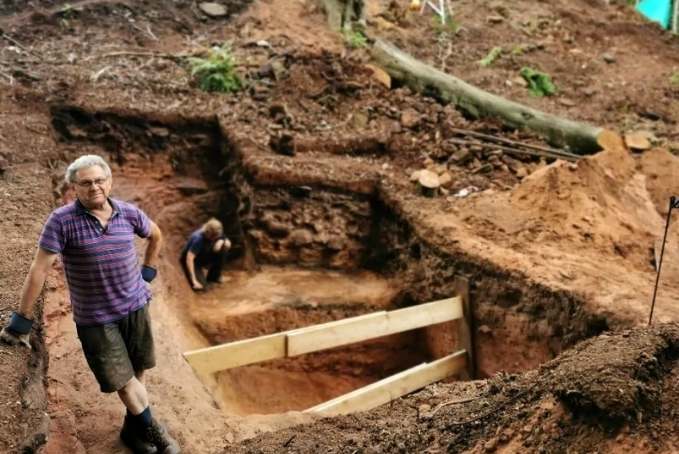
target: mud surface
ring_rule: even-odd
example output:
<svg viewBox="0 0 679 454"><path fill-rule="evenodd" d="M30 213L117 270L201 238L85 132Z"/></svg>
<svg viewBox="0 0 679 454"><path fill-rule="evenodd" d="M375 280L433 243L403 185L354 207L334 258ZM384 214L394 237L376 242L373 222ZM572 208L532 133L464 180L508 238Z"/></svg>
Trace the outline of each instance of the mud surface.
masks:
<svg viewBox="0 0 679 454"><path fill-rule="evenodd" d="M370 2L368 33L391 41L424 61L489 91L546 111L623 132L642 129L654 133L663 147L637 154L613 150L573 163L518 154L456 132L460 127L539 145L540 140L500 128L496 121L472 122L451 108L397 86L389 91L370 74L367 49L348 49L312 2L225 2L227 16L209 19L189 2L9 2L0 6L0 27L12 40L1 40L0 205L0 315L4 322L16 305L41 227L52 208L72 197L61 182L67 164L83 152L97 152L113 162L115 195L140 205L160 224L167 237L152 310L158 334L160 363L149 379L155 414L167 421L188 453L353 451L358 452L676 452L676 325L677 227L670 228L654 320L667 324L649 329L630 329L647 320L669 197L675 193L679 172L675 155L677 41L621 5L586 1L488 2L455 1L455 27L442 28L427 14L407 12L405 2ZM472 277L479 376L487 381L432 386L421 393L363 415L321 420L294 412L281 415L239 417L235 414L303 409L301 395L273 409L248 397L250 408L220 408L220 384L216 377L196 377L180 353L217 341L219 328L194 323L201 300L187 288L176 261L183 238L210 216L221 216L234 243L228 273L256 273L268 265L297 265L379 273L402 305L451 296L455 275ZM115 397L100 395L80 353L65 289L56 269L39 308L32 352L0 346L0 452L33 452L46 441L46 410L52 421L47 453L122 452L117 436L123 413ZM231 96L205 94L191 81L185 55L198 55L227 39L231 40L251 89ZM517 73L524 66L548 73L561 90L555 97L533 99ZM439 198L420 197L408 177L425 167L450 177ZM417 340L429 354L442 355L456 342L450 328L426 330ZM487 68L477 63L496 46L504 48L500 58ZM440 403L461 398L475 400L443 407L430 420L424 416ZM302 422L308 424L226 448L243 440ZM264 382L276 382L275 367ZM594 335L551 363L565 350Z"/></svg>

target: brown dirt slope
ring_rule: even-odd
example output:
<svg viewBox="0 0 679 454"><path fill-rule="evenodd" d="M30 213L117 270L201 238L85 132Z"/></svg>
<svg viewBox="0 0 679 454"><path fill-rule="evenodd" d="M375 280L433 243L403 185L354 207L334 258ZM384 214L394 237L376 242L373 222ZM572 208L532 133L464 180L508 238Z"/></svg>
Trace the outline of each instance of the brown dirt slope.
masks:
<svg viewBox="0 0 679 454"><path fill-rule="evenodd" d="M0 27L16 41L1 40L0 83L4 84L0 105L0 238L0 313L3 323L16 305L41 226L59 194L53 176L90 142L104 143L113 157L123 157L139 145L153 147L154 140L126 142L108 129L87 129L88 121L64 132L55 111L70 104L125 113L156 111L161 118L215 120L231 123L230 138L251 148L243 165L256 180L273 182L280 173L299 176L299 182L349 182L351 188L372 194L381 180L381 195L392 201L420 235L441 250L460 246L506 271L582 297L613 326L633 325L644 319L653 278L651 245L645 262L642 244L658 234L669 189L666 180L676 181L676 158L661 150L634 157L605 154L575 166L501 157L490 146L476 146L463 162L452 162L451 195L471 184L484 191L457 204L445 197L423 203L404 180L429 157L441 163L464 149L451 144L450 125L499 133L495 122L469 124L453 110L400 89L388 92L363 72L364 50L346 51L340 39L323 29L324 19L311 2L223 2L231 12L226 19L205 19L190 2L116 2L87 0L66 6L50 1L2 3ZM676 452L673 406L676 402L676 326L669 324L588 342L541 369L523 376L499 375L488 381L432 387L414 397L365 415L334 419L249 442L232 452L280 452L284 445L303 453L352 445L357 452L412 452L426 445L433 452L450 449L561 452L571 443L585 451ZM433 26L429 15L413 15L399 23L387 1L371 3L370 34L388 38L412 53L483 88L554 113L619 129L649 129L671 142L676 136L675 66L679 63L676 40L621 6L583 0L488 2L455 1L456 31ZM45 440L45 373L49 357L39 322L32 353L0 346L0 433L1 452L32 452ZM91 408L86 402L96 395L80 392L78 374L86 373L73 335L64 329L64 362L50 364L51 376L71 379L66 396L50 396L50 416L70 422L68 436L77 438L83 450L93 452L114 439L117 404L113 399ZM231 38L255 88L231 98L201 93L190 84L185 62L168 54L199 51ZM193 393L183 394L180 374L168 373L162 384L174 387L174 394L154 396L161 413L194 425L198 434L212 433L243 421L213 419L210 428L191 413ZM553 98L532 99L516 74L524 65L549 73L563 91ZM296 158L273 155L267 143L282 128L294 132L300 146ZM659 320L676 320L676 287L664 273ZM187 428L182 438L190 452L211 452L233 441L233 437L205 441ZM632 420L614 440L571 418L592 409L604 429ZM420 418L445 399L483 396L462 407L446 406L429 420ZM506 50L496 64L481 69L476 62L498 44ZM455 425L485 414L514 397L512 402L478 423ZM68 323L68 308L50 307L58 322ZM497 312L486 308L478 314L481 323L497 320ZM250 437L258 428L234 429L239 439ZM509 205L524 223L502 218ZM503 344L501 323L494 323L496 342ZM555 190L556 203L537 194ZM174 322L167 321L163 331L170 340ZM286 78L274 78L282 63ZM262 431L286 424L261 424ZM168 344L165 359L177 354ZM588 255L590 237L598 241ZM509 190L534 171L514 192ZM550 340L567 334L549 333Z"/></svg>

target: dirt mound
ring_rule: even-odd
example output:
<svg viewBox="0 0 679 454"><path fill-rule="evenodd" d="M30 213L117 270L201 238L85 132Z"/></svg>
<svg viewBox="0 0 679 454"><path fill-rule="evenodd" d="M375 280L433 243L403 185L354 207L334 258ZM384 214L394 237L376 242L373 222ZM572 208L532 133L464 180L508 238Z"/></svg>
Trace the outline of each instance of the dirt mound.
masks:
<svg viewBox="0 0 679 454"><path fill-rule="evenodd" d="M349 447L358 453L426 453L441 452L458 453L519 452L532 453L611 452L609 445L615 444L619 450L630 449L636 452L667 452L679 448L676 425L672 421L679 403L679 372L676 361L679 356L679 324L668 324L601 336L586 342L535 371L520 375L498 374L486 382L434 385L417 394L381 407L372 412L332 418L252 439L224 451L225 454L332 452L338 446Z"/></svg>
<svg viewBox="0 0 679 454"><path fill-rule="evenodd" d="M661 215L666 217L669 207L669 201L670 197L679 195L679 161L676 155L669 153L662 149L656 148L643 153L638 159L637 169L646 177L646 187L653 202Z"/></svg>
<svg viewBox="0 0 679 454"><path fill-rule="evenodd" d="M603 335L585 342L577 348L564 354L561 358L543 367L541 372L547 372L545 378L553 383L552 391L574 416L597 422L610 424L618 430L622 425L636 422L640 424L661 415L663 406L662 381L675 366L674 362L679 356L679 324L661 326L652 331L652 336L646 328L640 328L615 336Z"/></svg>
<svg viewBox="0 0 679 454"><path fill-rule="evenodd" d="M646 187L644 175L636 173L636 159L626 151L607 151L587 159L581 160L577 164L561 162L543 168L526 178L510 198L511 203L521 210L529 220L535 222L535 229L546 233L545 239L568 240L579 246L598 249L608 254L615 253L641 267L646 267L648 263L648 244L653 244L654 237L660 231L661 219ZM679 160L675 160L675 172L679 177Z"/></svg>
<svg viewBox="0 0 679 454"><path fill-rule="evenodd" d="M511 191L500 194L487 192L461 203L461 209L471 213L468 219L486 238L511 242L514 247L529 247L535 240L561 247L566 254L598 254L598 260L608 256L611 260L623 261L641 272L653 272L662 246L662 239L670 198L679 188L679 159L663 149L656 148L639 156L623 150L609 150L581 160L576 163L560 161L538 168ZM666 253L674 257L677 247L677 228L671 227Z"/></svg>

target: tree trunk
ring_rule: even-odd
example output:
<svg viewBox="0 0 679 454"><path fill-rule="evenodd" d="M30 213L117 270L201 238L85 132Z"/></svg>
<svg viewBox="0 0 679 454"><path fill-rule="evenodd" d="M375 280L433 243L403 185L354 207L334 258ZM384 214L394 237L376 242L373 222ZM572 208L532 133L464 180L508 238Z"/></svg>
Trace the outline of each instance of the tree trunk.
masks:
<svg viewBox="0 0 679 454"><path fill-rule="evenodd" d="M543 136L551 146L569 149L573 152L581 155L594 153L602 149L597 143L597 139L603 128L593 126L565 119L530 108L487 92L421 62L389 43L378 39L373 47L372 58L376 65L384 69L393 79L401 81L416 92L433 96L442 102L454 104L458 109L475 118L495 117L508 127L516 128Z"/></svg>
<svg viewBox="0 0 679 454"><path fill-rule="evenodd" d="M364 0L317 0L326 15L328 23L331 29L340 32L352 30L355 24L365 28L365 11Z"/></svg>

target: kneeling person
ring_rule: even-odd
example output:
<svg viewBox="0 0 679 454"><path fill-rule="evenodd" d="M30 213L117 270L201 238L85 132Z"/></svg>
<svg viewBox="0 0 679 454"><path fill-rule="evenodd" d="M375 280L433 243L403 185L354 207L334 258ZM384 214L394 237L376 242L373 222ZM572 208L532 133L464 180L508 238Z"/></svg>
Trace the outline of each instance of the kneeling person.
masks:
<svg viewBox="0 0 679 454"><path fill-rule="evenodd" d="M180 259L186 278L194 291L208 290L209 283L222 283L222 272L227 252L231 248L231 243L223 234L223 226L219 220L212 218L190 236L182 251ZM203 267L208 269L207 279L203 273Z"/></svg>

